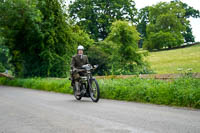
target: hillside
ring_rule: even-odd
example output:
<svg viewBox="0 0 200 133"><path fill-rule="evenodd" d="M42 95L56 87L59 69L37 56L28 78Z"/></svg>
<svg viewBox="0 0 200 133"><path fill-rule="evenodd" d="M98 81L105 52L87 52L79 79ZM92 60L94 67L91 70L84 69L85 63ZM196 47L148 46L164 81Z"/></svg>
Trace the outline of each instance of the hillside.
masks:
<svg viewBox="0 0 200 133"><path fill-rule="evenodd" d="M189 69L192 69L191 73L192 72L200 72L200 45L197 45L193 46L184 48L171 50L156 52L150 52L148 57L146 58L150 64L152 68L155 72L159 74L170 73L180 73Z"/></svg>

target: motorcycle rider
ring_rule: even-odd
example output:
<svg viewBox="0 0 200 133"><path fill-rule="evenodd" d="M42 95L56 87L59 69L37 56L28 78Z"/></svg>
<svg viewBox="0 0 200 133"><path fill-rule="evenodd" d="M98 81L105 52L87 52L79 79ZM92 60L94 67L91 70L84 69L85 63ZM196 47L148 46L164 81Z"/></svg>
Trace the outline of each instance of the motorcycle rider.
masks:
<svg viewBox="0 0 200 133"><path fill-rule="evenodd" d="M75 84L76 90L76 95L80 95L81 94L79 84L80 74L81 76L84 75L84 72L77 72L77 69L79 69L84 65L89 64L88 58L87 55L83 55L83 53L84 47L81 45L79 45L77 49L77 54L72 57L71 66L72 74L71 72L72 86L74 86Z"/></svg>

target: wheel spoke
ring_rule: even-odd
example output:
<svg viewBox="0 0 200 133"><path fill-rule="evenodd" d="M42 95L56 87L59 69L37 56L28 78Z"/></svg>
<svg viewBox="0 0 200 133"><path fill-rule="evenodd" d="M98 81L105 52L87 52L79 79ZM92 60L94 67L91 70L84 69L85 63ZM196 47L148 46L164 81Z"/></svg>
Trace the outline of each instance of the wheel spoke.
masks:
<svg viewBox="0 0 200 133"><path fill-rule="evenodd" d="M97 102L99 99L99 91L98 82L97 84L96 80L92 80L91 83L90 93L91 99L95 102Z"/></svg>

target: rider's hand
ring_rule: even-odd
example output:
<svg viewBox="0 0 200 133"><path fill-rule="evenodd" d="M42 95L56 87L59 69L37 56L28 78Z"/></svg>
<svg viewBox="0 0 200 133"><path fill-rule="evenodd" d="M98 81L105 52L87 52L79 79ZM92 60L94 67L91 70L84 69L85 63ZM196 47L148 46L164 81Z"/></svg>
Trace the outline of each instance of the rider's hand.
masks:
<svg viewBox="0 0 200 133"><path fill-rule="evenodd" d="M73 71L76 72L77 70L77 68L73 68Z"/></svg>

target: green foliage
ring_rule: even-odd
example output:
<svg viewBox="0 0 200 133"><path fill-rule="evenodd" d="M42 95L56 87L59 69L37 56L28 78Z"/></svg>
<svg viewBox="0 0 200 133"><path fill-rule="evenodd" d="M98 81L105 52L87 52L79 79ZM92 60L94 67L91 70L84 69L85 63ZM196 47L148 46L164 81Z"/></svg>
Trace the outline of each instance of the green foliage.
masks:
<svg viewBox="0 0 200 133"><path fill-rule="evenodd" d="M185 15L185 10L184 10L179 2L175 3L171 3L161 2L151 7L149 7L149 19L150 23L147 26L147 36L145 40L144 47L149 49L153 49L170 48L180 46L184 41L184 39L181 33L185 31L185 23L188 23L184 17ZM158 42L161 41L160 43Z"/></svg>
<svg viewBox="0 0 200 133"><path fill-rule="evenodd" d="M142 37L146 37L146 26L149 22L149 6L147 6L139 10L138 15L138 21L139 21L137 26L137 30L139 31L142 36Z"/></svg>
<svg viewBox="0 0 200 133"><path fill-rule="evenodd" d="M108 48L104 50L105 52L110 54L110 62L112 62L112 64L110 64L111 72L111 74L119 75L120 74L137 74L146 72L146 70L143 71L144 68L145 70L148 66L149 67L146 62L144 62L142 54L138 52L138 42L140 38L135 26L129 24L128 22L124 21L117 21L113 23L111 27L111 31L105 41L104 47L106 47Z"/></svg>
<svg viewBox="0 0 200 133"><path fill-rule="evenodd" d="M182 33L185 40L185 42L195 42L195 39L192 32L192 28L191 25L188 24L186 27L186 31Z"/></svg>
<svg viewBox="0 0 200 133"><path fill-rule="evenodd" d="M138 15L138 20L137 29L140 34L141 38L140 43L139 41L139 46L141 49L144 39L144 38L148 37L146 35L146 31L147 25L149 22L149 6L147 6L139 10Z"/></svg>
<svg viewBox="0 0 200 133"><path fill-rule="evenodd" d="M12 57L11 62L15 69L15 75L19 77L32 77L36 76L47 77L47 76L54 77L65 77L69 69L69 65L71 56L76 52L77 45L80 43L84 45L89 47L89 44L93 42L89 37L89 36L79 29L78 27L72 26L67 22L68 17L64 12L62 7L60 1L56 0L39 0L41 1L35 0L31 1L23 0L7 0L0 3L0 14L2 14L0 17L1 20L0 25L1 29L0 33L5 39L5 44L9 49Z"/></svg>
<svg viewBox="0 0 200 133"><path fill-rule="evenodd" d="M41 78L35 78L21 79L17 79L11 80L4 78L0 78L0 83L1 85L5 84L3 85L15 86L27 88L31 88L33 89L49 91L58 92L72 94L72 89L70 87L71 84L70 84L69 80L65 79L59 79L45 78L47 79Z"/></svg>
<svg viewBox="0 0 200 133"><path fill-rule="evenodd" d="M82 31L78 25L74 25L76 26L72 26L73 32L73 34L72 34L74 41L75 39L76 44L79 44L76 46L80 45L84 46L84 50L86 51L90 48L88 47L91 47L93 43L94 45L94 40L90 39L90 38L89 34L86 34L83 30Z"/></svg>
<svg viewBox="0 0 200 133"><path fill-rule="evenodd" d="M133 79L118 79L110 80L108 79L104 80L100 80L101 96L104 98L133 101L142 102L148 102L150 103L161 104L179 106L192 107L196 108L200 108L200 100L199 102L200 96L199 94L200 90L199 86L200 84L200 80L198 79L187 78L179 79L169 82L151 79L151 80L135 78Z"/></svg>
<svg viewBox="0 0 200 133"><path fill-rule="evenodd" d="M120 62L124 64L126 63L130 63L134 61L138 63L140 59L137 59L141 57L136 53L136 52L138 48L138 44L137 46L139 39L140 39L139 34L136 29L135 26L130 26L128 22L124 21L117 21L112 24L111 31L107 38L106 37L106 41L111 41L113 45L112 44L113 49L115 49L117 50L116 55L117 53L119 54Z"/></svg>
<svg viewBox="0 0 200 133"><path fill-rule="evenodd" d="M5 68L0 61L0 72L5 72Z"/></svg>
<svg viewBox="0 0 200 133"><path fill-rule="evenodd" d="M31 75L29 76L43 76L58 77L62 77L66 76L67 70L67 65L69 61L69 56L67 59L67 55L68 56L73 54L71 53L74 49L73 43L72 42L73 38L71 37L72 31L71 27L66 22L66 15L63 11L60 2L57 0L47 1L49 0L44 0L39 2L37 6L40 11L42 15L41 24L41 29L40 29L42 33L43 39L40 45L40 50L39 55L41 60L35 64L38 65L43 65ZM33 65L29 66L27 67L29 68Z"/></svg>
<svg viewBox="0 0 200 133"><path fill-rule="evenodd" d="M189 19L191 17L196 18L200 18L200 11L195 9L192 7L188 5L187 4L180 1L177 1L181 3L183 8L184 8L186 12L184 17L187 19ZM183 34L184 38L185 38L185 42L195 42L195 40L194 36L192 32L192 28L189 22L188 25L186 22L185 26L186 24L186 30Z"/></svg>
<svg viewBox="0 0 200 133"><path fill-rule="evenodd" d="M0 64L1 68L1 72L5 72L5 69L12 70L11 64L9 63L10 59L9 51L7 47L3 45L0 44L0 62L1 66Z"/></svg>
<svg viewBox="0 0 200 133"><path fill-rule="evenodd" d="M111 27L111 31L106 39L106 41L111 41L113 44L112 48L113 47L115 48L119 51L117 51L121 57L121 62L124 63L130 63L133 61L137 62L139 65L140 56L136 52L138 48L138 44L139 38L140 40L139 34L136 29L135 26L130 26L128 22L124 21L117 21L113 23Z"/></svg>
<svg viewBox="0 0 200 133"><path fill-rule="evenodd" d="M109 71L110 67L109 69L110 59L109 54L105 52L102 46L104 42L98 42L98 43L90 47L87 53L89 61L92 65L97 65L98 63L98 67L95 71L95 74L100 75L108 75L109 73Z"/></svg>
<svg viewBox="0 0 200 133"><path fill-rule="evenodd" d="M99 79L98 81L100 88L101 98L120 100L133 101L139 102L150 103L165 105L178 106L187 107L191 107L200 109L200 80L192 78L183 78L177 79L170 81L166 81L151 79L130 78L128 79ZM59 92L72 94L72 90L70 87L70 81L65 79L56 79L46 78L48 79L41 78L19 79L10 80L5 78L0 78L0 85L6 85L23 87L37 89L41 90Z"/></svg>
<svg viewBox="0 0 200 133"><path fill-rule="evenodd" d="M6 1L1 3L0 6L0 11L2 15L0 16L2 21L1 20L0 27L2 28L1 32L2 34L5 38L5 44L10 50L10 51L12 58L11 63L14 65L15 69L15 74L18 76L23 75L23 71L24 71L23 65L26 61L27 60L22 58L26 58L34 65L35 60L34 62L32 55L35 54L39 55L38 54L37 51L30 48L35 47L38 49L40 49L39 45L42 38L41 32L38 25L41 21L41 12L35 8L33 8L34 4L34 2L27 3L27 1L21 0L16 1L8 0ZM39 58L37 55L37 61Z"/></svg>
<svg viewBox="0 0 200 133"><path fill-rule="evenodd" d="M182 7L186 10L185 17L188 18L192 17L195 18L199 18L200 16L200 11L196 9L195 9L187 4L182 2L179 0L170 1L173 3L173 2L177 2L181 3Z"/></svg>
<svg viewBox="0 0 200 133"><path fill-rule="evenodd" d="M170 5L174 5L177 4L177 6L173 6L173 8L181 9L185 11L183 18L187 20L187 22L183 21L181 21L182 25L187 29L182 32L179 32L179 34L181 33L183 35L185 43L186 42L195 42L194 35L193 37L192 29L191 27L189 18L191 17L195 18L199 18L200 16L200 11L195 9L194 8L190 6L185 3L184 3L179 0L174 0L170 2ZM140 42L140 47L141 47L143 43L143 39L146 38L147 38L147 26L150 22L152 18L149 18L150 12L150 8L154 7L152 6L148 6L141 9L140 10L138 14L138 22L137 29L140 33L142 38L143 38ZM162 7L161 9L165 11L163 12L161 11L159 11L159 9L152 13L151 12L151 16L152 14L156 16L159 14L163 14L163 13L167 14L168 11L169 13L169 10L167 10L167 6L165 5L163 5L163 7L166 6L166 10L164 10ZM163 19L163 23L168 23L168 21L165 22L165 19ZM148 45L146 42L145 45ZM180 20L179 16L178 14L178 17ZM156 28L156 27L157 26L153 27ZM173 20L172 22L174 23ZM172 32L174 31L169 31ZM156 18L155 16L154 18ZM177 20L176 22L178 22ZM167 21L167 18L166 19ZM165 12L166 11L166 13Z"/></svg>
<svg viewBox="0 0 200 133"><path fill-rule="evenodd" d="M152 73L152 72L148 63L143 60L143 55L142 53L138 51L138 40L140 39L139 34L134 26L130 24L126 21L117 21L113 23L111 27L111 31L108 36L104 41L100 41L91 46L87 52L89 59L90 63L93 64L98 64L99 66L95 73L99 75L115 75L126 74L130 75L131 74Z"/></svg>
<svg viewBox="0 0 200 133"><path fill-rule="evenodd" d="M135 19L136 13L135 2L132 0L117 0L119 1L113 0L106 1L102 0L75 0L69 7L69 13L71 18L76 21L78 25L82 28L87 31L87 33L91 34L92 38L96 40L101 39L105 39L110 31L110 27L112 23L113 22L117 20L125 20L129 21L134 22L136 21L136 17Z"/></svg>
<svg viewBox="0 0 200 133"><path fill-rule="evenodd" d="M181 34L166 32L161 31L156 33L152 32L148 35L148 40L147 38L144 42L143 48L151 50L153 49L157 49L168 48L176 47L180 46L183 42L183 38Z"/></svg>

